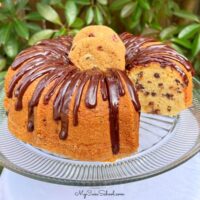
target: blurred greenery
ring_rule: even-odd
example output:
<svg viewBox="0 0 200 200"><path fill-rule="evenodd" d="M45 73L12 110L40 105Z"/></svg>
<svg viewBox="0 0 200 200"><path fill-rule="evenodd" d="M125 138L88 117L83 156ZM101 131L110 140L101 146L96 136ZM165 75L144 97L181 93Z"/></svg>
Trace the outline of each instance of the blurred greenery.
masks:
<svg viewBox="0 0 200 200"><path fill-rule="evenodd" d="M155 37L162 41L166 42L191 60L195 68L196 76L200 77L200 19L199 14L200 8L200 4L199 0L111 0L42 0L38 1L30 0L0 0L0 82L2 81L6 73L7 68L12 62L15 57L20 51L28 46L32 45L43 39L55 37L67 34L75 34L84 26L92 24L105 24L111 27L119 33L124 31L128 31L132 33Z"/></svg>

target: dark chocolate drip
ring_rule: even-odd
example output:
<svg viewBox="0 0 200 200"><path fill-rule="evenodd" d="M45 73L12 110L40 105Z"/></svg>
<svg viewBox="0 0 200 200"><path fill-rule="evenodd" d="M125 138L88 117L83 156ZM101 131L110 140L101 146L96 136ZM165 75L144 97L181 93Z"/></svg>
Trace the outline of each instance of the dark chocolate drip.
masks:
<svg viewBox="0 0 200 200"><path fill-rule="evenodd" d="M54 71L51 71L53 72L45 76L40 80L35 89L31 99L28 106L28 131L30 131L30 132L34 130L34 107L38 105L41 95L46 86L56 79L57 78L59 78L62 74L62 72L54 73Z"/></svg>
<svg viewBox="0 0 200 200"><path fill-rule="evenodd" d="M125 94L124 86L118 72L116 70L114 73L114 76L116 76L117 84L119 92L120 97L121 96L124 96Z"/></svg>
<svg viewBox="0 0 200 200"><path fill-rule="evenodd" d="M100 80L100 87L103 101L106 101L108 98L107 88L105 79L105 75L103 73Z"/></svg>
<svg viewBox="0 0 200 200"><path fill-rule="evenodd" d="M15 106L16 110L21 110L22 108L22 99L24 94L26 90L33 81L50 72L54 70L56 68L54 67L50 67L45 69L44 69L40 71L37 72L39 73L32 74L23 79L22 80L20 84L20 86L19 84L15 91L15 97L17 97L16 108Z"/></svg>
<svg viewBox="0 0 200 200"><path fill-rule="evenodd" d="M126 74L125 72L119 71L118 72L122 77L126 84L129 94L131 98L131 100L134 106L136 111L140 112L141 106L139 102L139 100L138 96L136 92L136 90L133 84L133 83Z"/></svg>
<svg viewBox="0 0 200 200"><path fill-rule="evenodd" d="M56 91L56 90L60 85L61 84L62 84L65 79L67 75L66 71L64 74L63 72L63 75L59 78L57 78L57 81L56 79L54 84L45 95L43 101L43 102L46 106L49 102L51 98L54 94Z"/></svg>
<svg viewBox="0 0 200 200"><path fill-rule="evenodd" d="M78 124L78 111L80 104L81 100L84 87L88 80L89 80L90 76L86 71L86 74L85 72L81 78L81 82L78 87L77 89L77 93L75 99L73 110L73 122L74 126L77 126Z"/></svg>
<svg viewBox="0 0 200 200"><path fill-rule="evenodd" d="M120 149L119 140L119 95L119 87L118 83L119 83L118 79L112 70L110 70L106 75L106 79L107 89L109 101L109 111L110 129L110 133L112 150L113 154L117 154L118 153Z"/></svg>
<svg viewBox="0 0 200 200"><path fill-rule="evenodd" d="M44 65L43 57L42 60L39 56L39 58L32 60L19 69L18 73L16 73L13 77L9 86L8 92L7 95L10 99L12 97L13 91L16 85L26 73L31 73L30 71L34 72L34 71L38 70L39 67L37 66L42 66L43 63Z"/></svg>
<svg viewBox="0 0 200 200"><path fill-rule="evenodd" d="M98 71L100 70L93 69L92 68L91 73L94 73L91 76L88 88L86 94L85 102L86 106L86 107L91 108L92 108L96 107L97 103L97 93L99 81L101 77L101 72Z"/></svg>
<svg viewBox="0 0 200 200"><path fill-rule="evenodd" d="M31 132L34 130L34 108L29 106L28 109L28 116L27 129L30 133Z"/></svg>
<svg viewBox="0 0 200 200"><path fill-rule="evenodd" d="M71 80L74 76L77 71L76 69L71 69L68 74L65 81L64 81L59 90L53 104L53 116L55 120L60 120L61 116L61 107L63 103L64 99L64 97L71 81Z"/></svg>
<svg viewBox="0 0 200 200"><path fill-rule="evenodd" d="M80 70L69 62L68 55L72 41L72 37L62 37L52 40L45 40L30 48L20 53L12 65L13 70L19 69L13 77L8 90L7 97L12 98L14 93L17 99L16 110L22 110L22 101L24 94L32 82L40 78L34 90L28 106L28 121L27 128L30 133L34 130L34 108L37 107L39 102L46 87L50 85L50 86L43 97L43 103L48 104L53 95L55 97L53 103L53 116L54 120L61 120L61 126L60 133L59 135L60 139L66 139L68 135L69 118L68 118L70 105L73 94L75 94L73 104L73 125L78 126L78 112L80 105L84 88L87 83L86 93L84 99L87 109L94 109L97 105L97 98L98 90L101 91L102 98L104 101L108 101L109 109L110 132L112 151L115 155L120 151L119 134L119 102L121 96L125 95L125 88L126 86L136 111L140 111L140 105L138 101L138 98L133 85L126 73L118 70L110 69L105 72L103 72L98 69L94 69L83 71Z"/></svg>
<svg viewBox="0 0 200 200"><path fill-rule="evenodd" d="M59 135L60 139L66 139L68 135L68 130L69 120L68 115L69 111L69 107L72 96L76 88L80 83L81 77L83 77L84 73L78 72L77 71L71 80L71 81L64 97L64 101L61 108L61 130Z"/></svg>
<svg viewBox="0 0 200 200"><path fill-rule="evenodd" d="M162 67L170 66L171 67L178 71L186 85L188 84L188 79L186 74L180 66L174 62L172 61L175 61L181 64L187 71L191 71L192 75L194 71L193 68L191 64L185 57L181 55L172 48L164 44L161 44L155 43L156 41L150 38L147 38L139 36L133 36L132 34L128 33L124 33L120 35L120 36L126 47L126 69L130 70L132 68L139 65L147 65L151 62L156 62L160 63ZM149 46L144 47L145 43L149 43L150 42L154 42Z"/></svg>

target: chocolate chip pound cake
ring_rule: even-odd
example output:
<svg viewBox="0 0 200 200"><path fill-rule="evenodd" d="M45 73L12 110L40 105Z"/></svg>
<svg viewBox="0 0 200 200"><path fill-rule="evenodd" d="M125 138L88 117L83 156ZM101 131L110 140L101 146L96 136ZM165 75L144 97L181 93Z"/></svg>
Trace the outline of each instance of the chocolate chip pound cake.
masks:
<svg viewBox="0 0 200 200"><path fill-rule="evenodd" d="M75 37L69 36L64 36L53 39L44 40L20 53L16 58L9 69L5 81L5 108L8 113L8 126L11 133L21 140L44 150L73 159L92 161L114 161L119 158L128 156L137 151L139 144L139 134L140 104L142 112L172 116L189 107L192 103L192 81L193 69L187 59L168 46L150 38L135 36L129 33L124 33L119 36L110 28L103 26L89 26L80 31Z"/></svg>

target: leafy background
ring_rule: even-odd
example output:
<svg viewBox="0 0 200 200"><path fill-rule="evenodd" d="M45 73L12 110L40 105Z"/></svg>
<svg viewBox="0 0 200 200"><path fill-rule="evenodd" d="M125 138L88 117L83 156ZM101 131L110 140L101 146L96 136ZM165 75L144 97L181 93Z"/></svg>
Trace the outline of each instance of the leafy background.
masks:
<svg viewBox="0 0 200 200"><path fill-rule="evenodd" d="M199 15L200 11L200 4L199 0L73 0L42 0L38 1L30 0L0 0L0 82L3 81L7 69L17 54L23 49L43 39L55 37L67 34L75 34L84 26L92 24L105 24L113 28L119 33L126 31L136 34L140 34L155 37L162 41L169 43L175 49L183 54L191 60L195 68L196 76L200 79L200 19Z"/></svg>

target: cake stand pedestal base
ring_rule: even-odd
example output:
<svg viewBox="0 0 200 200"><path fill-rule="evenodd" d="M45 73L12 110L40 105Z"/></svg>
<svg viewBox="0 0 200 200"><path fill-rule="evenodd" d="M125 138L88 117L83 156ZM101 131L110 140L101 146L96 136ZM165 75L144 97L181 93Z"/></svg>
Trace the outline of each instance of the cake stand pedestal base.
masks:
<svg viewBox="0 0 200 200"><path fill-rule="evenodd" d="M75 200L83 199L106 200L112 200L113 198L117 200L142 200L146 199L153 200L189 200L187 199L194 200L200 199L200 153L185 163L178 167L172 170L165 173L152 178L126 184L109 186L97 187L87 187L71 186L59 185L43 182L29 178L23 176L10 171L6 169L3 170L0 180L0 200L42 200L46 199L51 200L68 200L66 199Z"/></svg>

